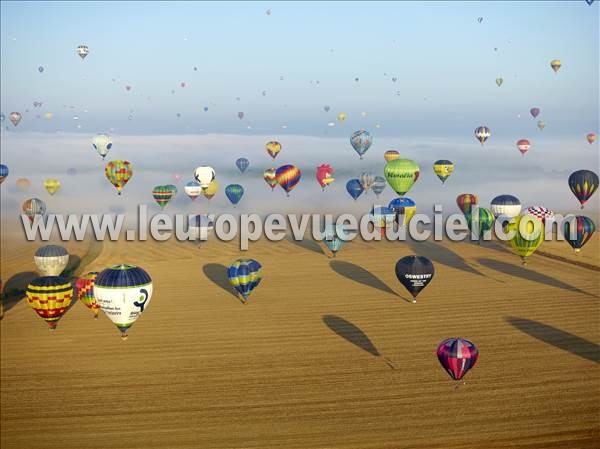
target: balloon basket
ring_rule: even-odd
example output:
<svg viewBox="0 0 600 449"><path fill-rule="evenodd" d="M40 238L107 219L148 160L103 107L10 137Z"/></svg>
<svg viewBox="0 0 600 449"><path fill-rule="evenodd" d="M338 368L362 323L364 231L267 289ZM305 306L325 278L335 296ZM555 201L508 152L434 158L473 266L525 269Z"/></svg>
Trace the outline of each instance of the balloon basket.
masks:
<svg viewBox="0 0 600 449"><path fill-rule="evenodd" d="M122 332L121 334L121 338L123 342L124 341L128 339L128 334L126 332Z"/></svg>
<svg viewBox="0 0 600 449"><path fill-rule="evenodd" d="M580 249L578 248L574 250L576 251L575 252L576 254L580 252Z"/></svg>

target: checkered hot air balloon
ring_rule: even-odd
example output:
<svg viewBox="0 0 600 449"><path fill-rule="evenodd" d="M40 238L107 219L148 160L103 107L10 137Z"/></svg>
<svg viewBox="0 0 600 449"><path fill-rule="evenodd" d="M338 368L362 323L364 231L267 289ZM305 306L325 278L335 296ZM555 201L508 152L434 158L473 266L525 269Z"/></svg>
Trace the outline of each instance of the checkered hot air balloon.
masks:
<svg viewBox="0 0 600 449"><path fill-rule="evenodd" d="M468 340L460 338L450 338L443 341L438 345L437 352L437 356L440 363L453 380L461 380L466 374L476 363L479 357L479 352L475 344Z"/></svg>
<svg viewBox="0 0 600 449"><path fill-rule="evenodd" d="M94 295L94 286L98 273L96 272L90 272L76 280L75 286L78 300L85 305L85 307L94 313L94 318L97 320L100 307Z"/></svg>
<svg viewBox="0 0 600 449"><path fill-rule="evenodd" d="M227 275L232 286L242 297L242 303L245 304L250 294L259 284L261 280L261 275L262 267L258 261L251 259L238 259L228 267Z"/></svg>
<svg viewBox="0 0 600 449"><path fill-rule="evenodd" d="M545 224L546 219L552 219L554 216L554 212L551 210L542 206L530 206L524 211L523 215L531 215L536 217L540 219Z"/></svg>
<svg viewBox="0 0 600 449"><path fill-rule="evenodd" d="M33 280L27 287L26 294L29 306L47 323L51 330L55 329L59 320L67 311L73 296L73 288L71 284L67 279L57 276L45 276Z"/></svg>

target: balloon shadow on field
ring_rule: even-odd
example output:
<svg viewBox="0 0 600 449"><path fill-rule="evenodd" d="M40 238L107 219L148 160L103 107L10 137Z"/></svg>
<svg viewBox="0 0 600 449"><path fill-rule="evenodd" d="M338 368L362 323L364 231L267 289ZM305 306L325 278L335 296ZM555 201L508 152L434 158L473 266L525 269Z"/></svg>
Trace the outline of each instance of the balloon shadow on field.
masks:
<svg viewBox="0 0 600 449"><path fill-rule="evenodd" d="M67 265L60 275L61 276L67 278L70 282L74 282L77 279L76 272L79 268L81 264L81 258L76 255L70 255L69 260Z"/></svg>
<svg viewBox="0 0 600 449"><path fill-rule="evenodd" d="M412 239L408 239L406 240L410 247L417 255L424 256L433 261L462 271L481 276L485 276L485 275L470 265L459 255L441 244L428 241L416 241Z"/></svg>
<svg viewBox="0 0 600 449"><path fill-rule="evenodd" d="M288 240L291 243L301 248L311 251L320 255L324 255L325 254L319 244L313 240L295 240L292 235Z"/></svg>
<svg viewBox="0 0 600 449"><path fill-rule="evenodd" d="M477 260L481 265L499 272L505 274L546 285L593 297L597 296L579 289L571 285L546 275L533 271L528 267L524 267L521 265L511 264L497 260L482 258L478 258Z"/></svg>
<svg viewBox="0 0 600 449"><path fill-rule="evenodd" d="M600 365L600 345L594 343L570 333L542 323L522 318L512 317L508 317L504 320L522 332L543 342L591 361Z"/></svg>
<svg viewBox="0 0 600 449"><path fill-rule="evenodd" d="M39 274L35 272L23 272L16 274L10 278L3 284L2 295L2 307L4 313L13 307L26 296L26 290L28 285L35 279L39 277Z"/></svg>
<svg viewBox="0 0 600 449"><path fill-rule="evenodd" d="M343 261L333 260L329 262L329 264L332 270L344 277L353 281L395 296L400 296L377 277L367 270L357 265Z"/></svg>
<svg viewBox="0 0 600 449"><path fill-rule="evenodd" d="M236 293L230 283L227 274L227 268L223 265L214 263L210 263L203 266L203 272L208 279L223 290L237 299L239 299Z"/></svg>

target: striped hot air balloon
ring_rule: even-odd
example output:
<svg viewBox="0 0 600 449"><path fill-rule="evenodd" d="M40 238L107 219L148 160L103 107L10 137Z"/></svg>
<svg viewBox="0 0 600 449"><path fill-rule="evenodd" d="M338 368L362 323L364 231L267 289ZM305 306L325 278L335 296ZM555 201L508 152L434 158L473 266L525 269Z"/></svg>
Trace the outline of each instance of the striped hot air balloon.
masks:
<svg viewBox="0 0 600 449"><path fill-rule="evenodd" d="M465 216L471 212L472 206L478 205L478 198L475 194L465 193L457 196L456 202L458 206L461 211Z"/></svg>
<svg viewBox="0 0 600 449"><path fill-rule="evenodd" d="M450 338L443 341L438 345L437 352L438 359L445 371L449 374L451 378L458 381L463 378L468 371L475 365L479 357L479 352L475 344L468 340L460 338Z"/></svg>
<svg viewBox="0 0 600 449"><path fill-rule="evenodd" d="M505 194L503 195L499 195L492 199L490 208L492 212L496 218L502 215L510 217L514 217L518 216L521 211L522 206L518 198L512 195Z"/></svg>
<svg viewBox="0 0 600 449"><path fill-rule="evenodd" d="M272 191L274 190L277 185L276 173L276 169L274 168L270 168L263 171L263 177L266 183L271 187Z"/></svg>
<svg viewBox="0 0 600 449"><path fill-rule="evenodd" d="M37 250L34 255L34 261L39 271L42 276L59 276L68 265L69 258L69 254L66 249L61 246L55 245L46 245Z"/></svg>
<svg viewBox="0 0 600 449"><path fill-rule="evenodd" d="M483 208L477 208L477 212L473 213L476 209L472 209L469 213L465 214L469 230L477 235L478 239L484 236L484 233L492 229L495 219L494 215L489 209Z"/></svg>
<svg viewBox="0 0 600 449"><path fill-rule="evenodd" d="M398 151L394 150L389 150L384 153L384 158L386 162L391 162L389 161L395 160L400 158L400 154Z"/></svg>
<svg viewBox="0 0 600 449"><path fill-rule="evenodd" d="M384 177L379 176L375 176L375 177L372 184L371 189L376 195L378 199L380 194L384 191L387 184L387 183Z"/></svg>
<svg viewBox="0 0 600 449"><path fill-rule="evenodd" d="M238 184L231 184L225 187L225 194L229 200L235 207L239 202L243 196L244 190L242 186Z"/></svg>
<svg viewBox="0 0 600 449"><path fill-rule="evenodd" d="M76 280L75 286L78 300L85 305L85 307L94 313L94 318L97 320L100 307L94 295L94 286L98 273L96 272L90 272Z"/></svg>
<svg viewBox="0 0 600 449"><path fill-rule="evenodd" d="M41 200L37 198L32 198L25 201L22 205L22 212L28 216L29 220L33 223L36 216L42 217L46 212L46 207L45 203Z"/></svg>
<svg viewBox="0 0 600 449"><path fill-rule="evenodd" d="M393 200L389 203L388 207L394 210L395 214L395 221L402 227L408 225L411 219L416 213L416 203L412 199L405 197L397 198Z"/></svg>
<svg viewBox="0 0 600 449"><path fill-rule="evenodd" d="M26 294L29 306L47 323L51 330L55 329L59 320L67 311L73 296L73 288L71 284L67 279L57 276L45 276L33 280L27 287Z"/></svg>
<svg viewBox="0 0 600 449"><path fill-rule="evenodd" d="M489 128L486 126L478 126L480 127L476 128L474 133L476 138L481 144L483 147L483 145L487 139L491 136L491 132Z"/></svg>
<svg viewBox="0 0 600 449"><path fill-rule="evenodd" d="M177 188L173 185L158 185L160 186L155 186L152 193L155 200L162 210L166 206L177 193Z"/></svg>
<svg viewBox="0 0 600 449"><path fill-rule="evenodd" d="M229 266L227 273L230 282L233 287L242 297L242 303L245 304L251 292L257 287L261 280L261 276L262 268L260 263L252 259L238 259Z"/></svg>
<svg viewBox="0 0 600 449"><path fill-rule="evenodd" d="M133 174L133 167L131 163L127 161L123 160L115 160L107 163L105 167L105 174L110 183L117 189L118 195L120 195L123 188L131 178Z"/></svg>
<svg viewBox="0 0 600 449"><path fill-rule="evenodd" d="M444 185L446 180L452 174L454 170L454 165L452 161L446 160L438 160L434 163L433 168L434 172L438 178L442 181L442 185Z"/></svg>
<svg viewBox="0 0 600 449"><path fill-rule="evenodd" d="M533 216L516 216L514 223L507 223L504 230L508 234L514 231L514 235L510 242L511 246L515 254L521 257L522 265L527 265L527 258L534 253L544 240L544 228L541 220ZM523 220L528 220L522 223Z"/></svg>
<svg viewBox="0 0 600 449"><path fill-rule="evenodd" d="M372 144L373 140L369 132L364 130L358 130L351 135L350 140L351 145L360 158L362 160L365 153L366 153Z"/></svg>
<svg viewBox="0 0 600 449"><path fill-rule="evenodd" d="M287 197L289 194L295 187L299 183L301 176L301 172L298 168L292 165L287 164L277 168L276 173L276 177L277 183L286 191Z"/></svg>
<svg viewBox="0 0 600 449"><path fill-rule="evenodd" d="M529 140L525 139L521 139L517 141L516 145L518 149L521 153L524 156L526 152L530 149L531 145Z"/></svg>
<svg viewBox="0 0 600 449"><path fill-rule="evenodd" d="M202 192L202 189L200 185L201 184L194 180L189 182L184 186L184 191L188 197L192 199L193 202Z"/></svg>
<svg viewBox="0 0 600 449"><path fill-rule="evenodd" d="M572 173L569 177L568 181L570 189L579 201L581 205L581 209L583 209L585 204L598 188L599 183L599 179L597 174L589 170L579 170Z"/></svg>
<svg viewBox="0 0 600 449"><path fill-rule="evenodd" d="M566 240L573 249L578 253L584 245L590 240L595 231L595 223L589 217L583 216L570 216L565 219L563 223L564 228L563 229L564 235Z"/></svg>

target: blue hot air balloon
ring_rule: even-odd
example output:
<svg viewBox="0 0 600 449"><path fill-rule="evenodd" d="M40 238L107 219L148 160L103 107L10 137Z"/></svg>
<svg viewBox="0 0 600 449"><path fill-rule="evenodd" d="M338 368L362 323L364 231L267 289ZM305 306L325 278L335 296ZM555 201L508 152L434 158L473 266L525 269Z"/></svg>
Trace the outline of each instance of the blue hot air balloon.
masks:
<svg viewBox="0 0 600 449"><path fill-rule="evenodd" d="M369 132L364 130L358 130L351 135L350 140L351 145L360 157L360 159L363 159L363 155L365 154L372 144L372 138Z"/></svg>
<svg viewBox="0 0 600 449"><path fill-rule="evenodd" d="M238 203L241 199L244 193L244 190L242 186L238 184L229 184L225 189L225 193L227 197L234 206L238 204Z"/></svg>
<svg viewBox="0 0 600 449"><path fill-rule="evenodd" d="M238 259L228 267L227 274L230 282L233 287L242 297L242 303L246 304L246 301L253 289L257 287L261 280L261 274L262 268L260 263L252 259Z"/></svg>
<svg viewBox="0 0 600 449"><path fill-rule="evenodd" d="M248 167L250 163L248 159L246 158L240 158L235 161L237 168L241 171L239 172L244 173Z"/></svg>
<svg viewBox="0 0 600 449"><path fill-rule="evenodd" d="M9 170L7 166L3 164L0 164L0 184L3 182L8 175L9 174Z"/></svg>
<svg viewBox="0 0 600 449"><path fill-rule="evenodd" d="M323 241L328 248L331 252L334 258L339 250L343 247L346 242L342 237L346 236L345 235L343 228L336 225L327 225L324 231L324 237Z"/></svg>
<svg viewBox="0 0 600 449"><path fill-rule="evenodd" d="M346 188L348 192L352 197L355 200L363 193L364 189L359 179L352 179L347 182L346 187Z"/></svg>
<svg viewBox="0 0 600 449"><path fill-rule="evenodd" d="M375 193L377 197L384 191L387 183L384 177L378 176L376 176L371 187L371 190Z"/></svg>

